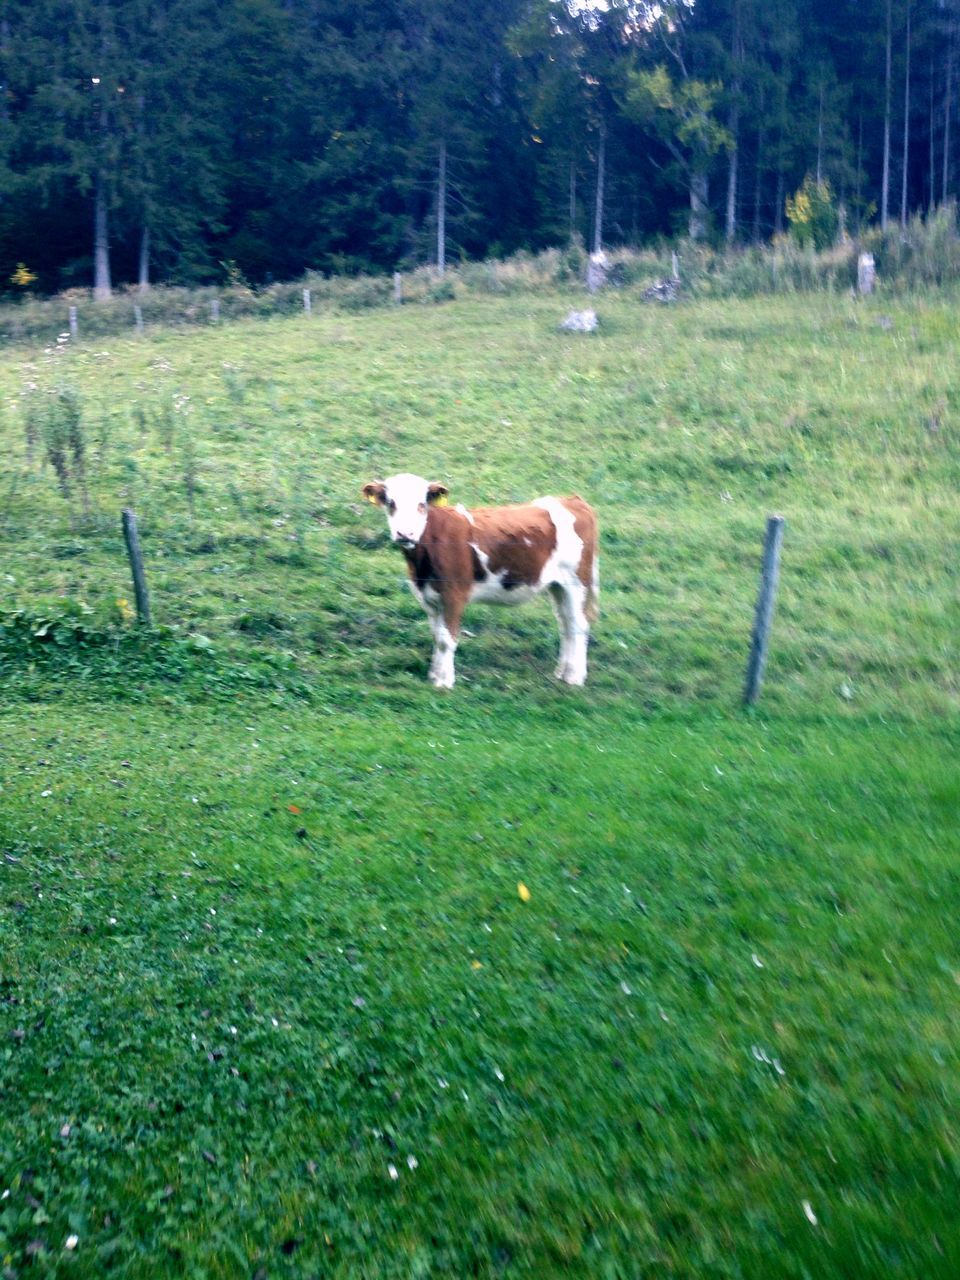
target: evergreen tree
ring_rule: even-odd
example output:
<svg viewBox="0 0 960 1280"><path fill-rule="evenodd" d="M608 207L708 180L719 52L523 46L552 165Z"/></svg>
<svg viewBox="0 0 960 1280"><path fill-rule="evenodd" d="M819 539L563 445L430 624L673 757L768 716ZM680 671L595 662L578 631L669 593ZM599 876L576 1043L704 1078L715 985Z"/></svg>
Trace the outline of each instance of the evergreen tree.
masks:
<svg viewBox="0 0 960 1280"><path fill-rule="evenodd" d="M846 226L855 234L878 212L902 221L955 195L956 98L960 74L960 0L611 0L603 7L569 0L235 0L0 0L0 289L23 261L42 290L89 282L104 297L116 281L209 280L236 269L255 282L304 270L367 270L540 247L580 235L593 246L673 231L684 216L689 234L702 237L711 223L728 243L782 231L785 201L809 182L830 183Z"/></svg>

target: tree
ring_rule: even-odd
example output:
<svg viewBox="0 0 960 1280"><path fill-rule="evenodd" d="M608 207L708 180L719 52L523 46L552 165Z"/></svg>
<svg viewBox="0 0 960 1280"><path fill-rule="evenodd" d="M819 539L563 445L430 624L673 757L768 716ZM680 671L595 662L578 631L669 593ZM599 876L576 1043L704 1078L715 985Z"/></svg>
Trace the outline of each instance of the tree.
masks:
<svg viewBox="0 0 960 1280"><path fill-rule="evenodd" d="M908 186L911 101L910 95L911 83L911 56L912 52L911 29L912 23L911 0L906 0L905 68L904 83L904 105L901 196L900 221L901 227L906 227L908 214Z"/></svg>
<svg viewBox="0 0 960 1280"><path fill-rule="evenodd" d="M890 181L890 135L891 129L892 59L892 0L886 0L885 14L886 19L884 100L883 145L883 167L881 191L881 227L885 232L888 222L889 191Z"/></svg>
<svg viewBox="0 0 960 1280"><path fill-rule="evenodd" d="M727 129L730 141L728 149L729 153L725 238L728 245L733 243L736 233L736 222L740 151L739 140L739 129L744 57L744 44L742 14L744 0L734 0L730 55L732 66L730 101Z"/></svg>
<svg viewBox="0 0 960 1280"><path fill-rule="evenodd" d="M701 240L706 236L709 214L708 184L711 162L718 152L732 144L730 134L712 114L721 87L718 82L708 83L684 74L675 82L664 65L660 64L651 71L635 69L629 75L625 103L626 109L637 121L649 125L664 144L684 176L688 188L690 208L688 230L691 240Z"/></svg>
<svg viewBox="0 0 960 1280"><path fill-rule="evenodd" d="M540 184L547 188L541 204L541 219L557 235L572 241L579 230L577 195L578 177L594 112L594 79L586 69L586 50L583 38L584 16L553 0L534 0L508 34L508 45L521 64L520 94L530 125L530 140L535 147L543 149L543 157L537 167Z"/></svg>
<svg viewBox="0 0 960 1280"><path fill-rule="evenodd" d="M166 278L200 279L212 269L209 241L218 230L225 203L225 176L222 159L228 139L226 103L221 95L212 93L209 67L224 64L227 52L223 27L216 20L223 10L214 0L125 0L126 55L128 64L126 161L122 191L122 212L137 244L137 279L142 290L149 285L152 261L159 264Z"/></svg>

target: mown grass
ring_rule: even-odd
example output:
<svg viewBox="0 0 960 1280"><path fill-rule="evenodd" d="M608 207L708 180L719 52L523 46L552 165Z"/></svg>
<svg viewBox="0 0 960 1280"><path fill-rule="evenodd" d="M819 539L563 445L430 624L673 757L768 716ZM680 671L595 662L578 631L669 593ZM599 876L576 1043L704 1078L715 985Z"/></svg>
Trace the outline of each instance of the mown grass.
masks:
<svg viewBox="0 0 960 1280"><path fill-rule="evenodd" d="M601 302L602 335L580 340L554 331L571 298L546 296L363 315L265 321L31 358L0 365L6 448L0 476L0 605L6 612L0 727L0 1196L0 1260L11 1274L436 1276L955 1276L958 1270L957 811L958 316L948 298L899 302L885 311L827 297L651 309L624 295ZM441 697L426 684L428 632L359 483L407 467L450 484L452 498L475 504L578 489L598 507L603 531L603 609L585 692L553 685L554 627L547 608L469 614L456 691ZM64 497L23 430L24 383L74 386L83 402L90 511ZM774 647L759 715L737 710L765 513L788 517ZM116 599L130 596L118 525L123 504L139 514L159 631L139 640Z"/></svg>

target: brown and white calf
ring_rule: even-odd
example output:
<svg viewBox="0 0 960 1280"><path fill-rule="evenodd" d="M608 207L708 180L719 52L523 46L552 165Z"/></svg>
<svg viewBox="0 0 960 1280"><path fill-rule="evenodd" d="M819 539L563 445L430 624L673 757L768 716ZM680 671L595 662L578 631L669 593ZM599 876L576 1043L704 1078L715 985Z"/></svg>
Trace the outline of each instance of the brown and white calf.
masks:
<svg viewBox="0 0 960 1280"><path fill-rule="evenodd" d="M407 562L411 588L429 617L435 643L429 678L439 688L452 688L455 678L454 660L464 608L471 600L494 604L520 604L545 590L550 594L560 628L561 644L555 676L571 685L582 685L586 679L589 624L597 615L599 580L597 520L591 507L580 497L543 497L527 504L469 510L446 505L448 489L407 472L364 485L362 493L368 501L385 507L392 542L402 547Z"/></svg>

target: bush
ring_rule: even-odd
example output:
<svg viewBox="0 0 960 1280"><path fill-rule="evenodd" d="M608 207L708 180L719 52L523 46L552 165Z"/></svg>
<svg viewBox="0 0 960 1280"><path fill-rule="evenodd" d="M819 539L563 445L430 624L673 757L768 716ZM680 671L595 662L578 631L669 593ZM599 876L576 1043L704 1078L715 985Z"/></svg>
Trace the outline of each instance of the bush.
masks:
<svg viewBox="0 0 960 1280"><path fill-rule="evenodd" d="M808 175L793 197L788 197L786 203L786 213L791 226L791 234L801 247L811 247L818 251L823 251L835 244L839 227L839 220L830 183L824 180L818 181Z"/></svg>
<svg viewBox="0 0 960 1280"><path fill-rule="evenodd" d="M587 256L582 236L577 233L571 239L566 246L560 253L558 278L564 282L575 282L584 280L587 262Z"/></svg>
<svg viewBox="0 0 960 1280"><path fill-rule="evenodd" d="M958 232L956 203L951 202L925 216L915 215L903 229L898 225L890 225L885 233L874 227L863 236L863 248L874 255L879 277L886 287L898 290L904 290L941 285L960 278L960 236Z"/></svg>
<svg viewBox="0 0 960 1280"><path fill-rule="evenodd" d="M40 604L31 611L19 609L0 612L0 651L8 658L20 657L33 660L53 650L81 650L99 647L111 642L112 634L99 626L92 609L81 601L59 598L46 605Z"/></svg>
<svg viewBox="0 0 960 1280"><path fill-rule="evenodd" d="M433 284L426 292L422 298L423 302L437 304L456 300L456 291L452 280L445 276Z"/></svg>
<svg viewBox="0 0 960 1280"><path fill-rule="evenodd" d="M41 342L64 346L70 305L78 306L80 341L116 333L134 333L137 308L144 324L171 327L214 324L214 301L221 321L263 316L303 314L303 289L310 289L313 310L355 311L393 305L392 275L325 276L311 271L300 279L253 289L236 279L224 288L159 286L142 295L133 289L117 292L109 302L94 303L88 290L72 290L50 299L26 298L0 307L0 342ZM839 221L828 184L808 179L790 201L791 234L763 247L719 252L699 242L677 241L682 291L690 295L737 296L825 289L831 291L855 287L857 250L851 242L835 244ZM402 273L403 302L451 302L460 294L508 294L583 287L587 255L579 237L564 247L451 267L439 282L434 268L422 267ZM916 215L906 228L871 229L863 235L861 248L873 252L884 288L900 290L938 286L960 279L960 243L955 205L948 205L927 216ZM612 285L639 291L671 275L670 243L653 250L614 249L607 252Z"/></svg>

